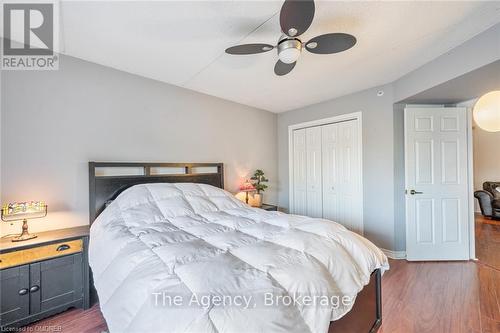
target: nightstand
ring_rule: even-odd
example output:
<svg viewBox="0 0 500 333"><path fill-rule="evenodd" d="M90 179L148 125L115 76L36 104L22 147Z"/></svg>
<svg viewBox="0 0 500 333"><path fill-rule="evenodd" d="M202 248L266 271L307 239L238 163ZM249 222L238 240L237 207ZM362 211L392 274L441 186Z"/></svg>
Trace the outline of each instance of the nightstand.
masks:
<svg viewBox="0 0 500 333"><path fill-rule="evenodd" d="M266 210L267 211L277 211L278 209L279 208L275 205L266 204L262 204L262 207L259 208Z"/></svg>
<svg viewBox="0 0 500 333"><path fill-rule="evenodd" d="M88 248L89 226L78 227L37 233L38 237L33 239L21 242L11 242L11 238L1 238L0 243L0 292L1 296L0 317L0 327L19 327L55 314L72 307L89 308L89 271L87 250Z"/></svg>

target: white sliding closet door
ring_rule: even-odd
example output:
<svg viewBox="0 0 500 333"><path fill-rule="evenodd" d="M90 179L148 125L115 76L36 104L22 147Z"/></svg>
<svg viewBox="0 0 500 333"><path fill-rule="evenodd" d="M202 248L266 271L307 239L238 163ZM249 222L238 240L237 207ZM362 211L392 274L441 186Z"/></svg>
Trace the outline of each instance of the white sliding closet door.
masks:
<svg viewBox="0 0 500 333"><path fill-rule="evenodd" d="M322 139L323 147L322 151L323 203L323 217L340 223L355 232L362 233L362 215L361 202L359 158L358 125L356 120L343 122L322 126Z"/></svg>
<svg viewBox="0 0 500 333"><path fill-rule="evenodd" d="M360 127L360 119L354 119L334 123L304 128L295 129L292 133L292 175L293 188L292 200L293 206L292 213L296 214L329 219L342 224L351 230L362 234L363 230L361 156Z"/></svg>
<svg viewBox="0 0 500 333"><path fill-rule="evenodd" d="M306 155L306 129L300 129L293 132L293 182L294 190L293 201L294 213L300 215L307 215L307 181L306 172L307 168Z"/></svg>
<svg viewBox="0 0 500 333"><path fill-rule="evenodd" d="M306 145L307 167L306 176L307 174L307 216L314 217L323 217L322 191L322 167L321 163L322 153L322 140L321 127L312 127L306 129Z"/></svg>

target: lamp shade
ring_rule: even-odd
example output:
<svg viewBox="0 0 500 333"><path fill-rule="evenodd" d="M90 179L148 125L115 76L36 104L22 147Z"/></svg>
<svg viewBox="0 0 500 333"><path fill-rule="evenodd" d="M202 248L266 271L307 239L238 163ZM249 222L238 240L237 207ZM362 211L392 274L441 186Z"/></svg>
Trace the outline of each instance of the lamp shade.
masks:
<svg viewBox="0 0 500 333"><path fill-rule="evenodd" d="M482 96L476 103L474 107L473 114L474 120L479 127L484 130L490 132L496 132L500 131L500 91L492 91Z"/></svg>
<svg viewBox="0 0 500 333"><path fill-rule="evenodd" d="M23 221L22 229L22 233L17 236L12 238L11 242L16 242L29 240L37 237L37 235L31 234L28 231L28 224L27 219L41 218L47 216L47 205L40 201L30 201L32 202L12 203L3 206L1 210L1 219L6 222L10 222L19 220Z"/></svg>
<svg viewBox="0 0 500 333"><path fill-rule="evenodd" d="M47 216L47 206L44 202L36 201L30 201L32 202L11 203L3 206L1 212L1 216L2 220L8 222L27 219L40 218Z"/></svg>
<svg viewBox="0 0 500 333"><path fill-rule="evenodd" d="M240 191L245 192L249 192L254 191L256 190L253 184L248 180L246 180L240 187Z"/></svg>

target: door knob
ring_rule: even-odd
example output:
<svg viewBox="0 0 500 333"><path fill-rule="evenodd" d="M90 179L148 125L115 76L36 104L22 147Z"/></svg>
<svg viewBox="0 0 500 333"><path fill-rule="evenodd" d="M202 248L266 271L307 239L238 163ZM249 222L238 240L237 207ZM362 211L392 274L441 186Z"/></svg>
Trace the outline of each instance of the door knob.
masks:
<svg viewBox="0 0 500 333"><path fill-rule="evenodd" d="M423 194L423 192L416 191L412 189L410 192L411 195L419 194Z"/></svg>
<svg viewBox="0 0 500 333"><path fill-rule="evenodd" d="M28 293L28 289L27 288L23 288L22 290L21 288L18 292L19 295L26 295Z"/></svg>
<svg viewBox="0 0 500 333"><path fill-rule="evenodd" d="M32 286L29 290L30 292L31 293L36 292L41 288L37 285Z"/></svg>

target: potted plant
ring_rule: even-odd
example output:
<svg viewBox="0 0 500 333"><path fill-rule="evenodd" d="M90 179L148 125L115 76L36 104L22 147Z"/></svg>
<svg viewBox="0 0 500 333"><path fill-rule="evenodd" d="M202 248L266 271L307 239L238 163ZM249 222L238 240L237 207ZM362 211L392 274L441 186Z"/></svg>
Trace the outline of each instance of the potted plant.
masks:
<svg viewBox="0 0 500 333"><path fill-rule="evenodd" d="M269 180L265 177L264 173L261 169L257 169L251 179L254 183L253 184L255 188L256 192L254 195L254 200L255 206L260 207L262 206L262 192L263 192L269 187L264 183L267 183Z"/></svg>

